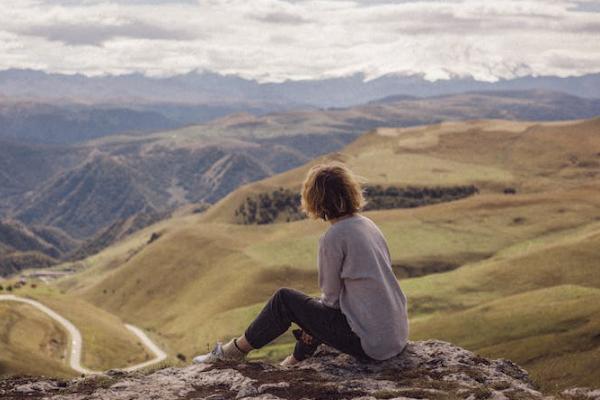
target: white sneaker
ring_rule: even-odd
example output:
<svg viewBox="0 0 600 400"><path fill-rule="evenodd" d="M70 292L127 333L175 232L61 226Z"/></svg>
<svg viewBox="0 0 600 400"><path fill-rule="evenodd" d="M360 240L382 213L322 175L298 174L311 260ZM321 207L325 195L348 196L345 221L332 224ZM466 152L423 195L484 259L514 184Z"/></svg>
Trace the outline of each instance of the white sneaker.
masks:
<svg viewBox="0 0 600 400"><path fill-rule="evenodd" d="M194 357L192 361L195 364L209 363L213 363L219 360L226 360L223 350L221 341L217 343L211 352L201 355Z"/></svg>
<svg viewBox="0 0 600 400"><path fill-rule="evenodd" d="M282 361L281 361L279 365L283 367L291 367L301 362L297 360L296 360L294 356L293 355L289 355Z"/></svg>

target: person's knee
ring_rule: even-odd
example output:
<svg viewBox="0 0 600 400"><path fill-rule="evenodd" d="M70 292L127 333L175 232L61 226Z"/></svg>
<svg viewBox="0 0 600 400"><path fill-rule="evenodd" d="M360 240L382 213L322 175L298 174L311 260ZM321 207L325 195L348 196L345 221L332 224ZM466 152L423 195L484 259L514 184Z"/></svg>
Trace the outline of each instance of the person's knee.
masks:
<svg viewBox="0 0 600 400"><path fill-rule="evenodd" d="M300 291L287 287L283 287L276 290L271 299L271 301L281 305L287 308L295 308L297 304L302 302L302 301L306 295Z"/></svg>
<svg viewBox="0 0 600 400"><path fill-rule="evenodd" d="M288 298L294 294L295 290L287 287L283 287L278 289L274 292L273 297L282 298Z"/></svg>

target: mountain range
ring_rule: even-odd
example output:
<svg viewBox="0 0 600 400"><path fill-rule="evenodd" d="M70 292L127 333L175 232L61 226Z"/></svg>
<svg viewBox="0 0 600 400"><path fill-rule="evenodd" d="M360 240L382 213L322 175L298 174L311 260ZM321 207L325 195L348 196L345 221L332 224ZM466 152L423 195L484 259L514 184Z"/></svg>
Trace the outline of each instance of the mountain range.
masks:
<svg viewBox="0 0 600 400"><path fill-rule="evenodd" d="M418 75L386 75L369 81L362 73L345 77L316 80L269 82L263 83L234 76L199 71L168 77L148 77L141 74L90 77L79 74L72 75L47 73L42 71L9 69L0 71L0 95L12 99L32 100L37 99L99 103L169 103L202 104L261 103L294 106L305 105L317 107L344 107L362 104L376 99L398 94L421 97L426 97L475 91L520 90L543 90L558 91L585 98L600 98L600 74L566 77L542 76L529 76L492 82L479 81L466 77L454 77L448 80L429 81Z"/></svg>
<svg viewBox="0 0 600 400"><path fill-rule="evenodd" d="M61 232L68 244L54 249L52 254L42 251L38 263L22 263L29 266L49 264L48 258L63 259L90 254L134 231L160 219L180 207L195 203L200 208L217 201L241 185L296 167L322 154L338 150L364 132L382 126L398 127L419 125L441 121L489 118L536 120L554 120L592 117L600 114L600 100L586 99L555 92L535 91L510 91L506 92L479 92L423 98L393 96L353 107L276 112L260 116L244 113L233 114L202 124L158 132L110 135L61 145L32 144L13 140L0 142L0 220L16 220L25 226ZM17 252L30 251L40 253L39 248L21 249L6 245L2 253L11 256L10 268L5 268L4 273L16 271Z"/></svg>

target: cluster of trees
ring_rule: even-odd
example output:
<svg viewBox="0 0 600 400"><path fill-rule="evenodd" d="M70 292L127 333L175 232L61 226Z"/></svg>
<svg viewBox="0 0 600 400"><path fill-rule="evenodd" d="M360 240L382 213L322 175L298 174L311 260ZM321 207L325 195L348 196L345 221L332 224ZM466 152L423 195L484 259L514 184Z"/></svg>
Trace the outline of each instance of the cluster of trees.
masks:
<svg viewBox="0 0 600 400"><path fill-rule="evenodd" d="M392 186L385 187L378 185L364 187L364 195L367 202L364 210L372 210L416 207L459 199L478 193L478 189L474 185L454 186L419 187L413 186L402 187ZM286 222L302 219L306 217L300 209L300 194L291 190L280 187L276 191L260 193L256 195L246 197L245 201L235 210L235 215L238 222L242 224L269 224L277 221Z"/></svg>
<svg viewBox="0 0 600 400"><path fill-rule="evenodd" d="M283 221L288 222L305 218L300 208L300 194L290 190L281 187L276 190L269 193L260 193L254 196L248 196L242 205L235 210L235 215L239 223L246 224L267 224L275 222L278 218Z"/></svg>
<svg viewBox="0 0 600 400"><path fill-rule="evenodd" d="M18 282L13 285L8 285L5 287L2 285L0 285L0 292L1 292L5 290L12 293L13 289L18 289L24 286L25 286L25 284ZM37 284L31 284L30 287L34 289L37 288Z"/></svg>
<svg viewBox="0 0 600 400"><path fill-rule="evenodd" d="M479 192L475 185L453 186L418 187L414 186L401 187L391 186L385 188L379 185L365 187L364 192L367 203L363 210L374 210L400 208L411 208L455 200L470 196Z"/></svg>

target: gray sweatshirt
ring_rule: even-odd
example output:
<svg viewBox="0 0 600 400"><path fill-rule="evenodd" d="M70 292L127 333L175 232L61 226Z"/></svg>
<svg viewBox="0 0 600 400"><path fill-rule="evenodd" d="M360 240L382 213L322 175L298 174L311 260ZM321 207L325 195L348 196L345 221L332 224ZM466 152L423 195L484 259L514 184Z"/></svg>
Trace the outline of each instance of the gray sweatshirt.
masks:
<svg viewBox="0 0 600 400"><path fill-rule="evenodd" d="M361 344L366 354L375 359L382 360L392 357L402 351L408 341L408 324L406 299L392 270L389 250L383 234L372 220L360 214L356 214L334 223L320 238L318 256L319 284L321 291L321 302L327 306L340 309L347 319L352 330L361 340Z"/></svg>

